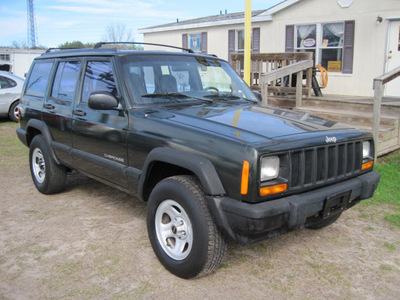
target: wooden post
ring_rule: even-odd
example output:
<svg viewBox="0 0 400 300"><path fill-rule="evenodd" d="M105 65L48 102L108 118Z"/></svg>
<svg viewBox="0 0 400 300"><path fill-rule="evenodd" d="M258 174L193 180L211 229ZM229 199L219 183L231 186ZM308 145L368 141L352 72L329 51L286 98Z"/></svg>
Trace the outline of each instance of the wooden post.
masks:
<svg viewBox="0 0 400 300"><path fill-rule="evenodd" d="M312 80L312 73L313 69L312 68L308 68L306 72L307 72L306 79L306 86L308 91L307 94L307 98L308 100L311 96Z"/></svg>
<svg viewBox="0 0 400 300"><path fill-rule="evenodd" d="M298 72L297 73L296 91L296 107L301 107L302 93L302 83L303 71L301 70Z"/></svg>
<svg viewBox="0 0 400 300"><path fill-rule="evenodd" d="M373 134L375 146L375 156L374 158L376 162L379 145L379 135L380 121L381 105L383 90L383 85L382 80L378 79L374 79L374 94L373 115Z"/></svg>
<svg viewBox="0 0 400 300"><path fill-rule="evenodd" d="M265 80L260 80L262 100L262 104L264 105L268 105L268 82L264 81Z"/></svg>

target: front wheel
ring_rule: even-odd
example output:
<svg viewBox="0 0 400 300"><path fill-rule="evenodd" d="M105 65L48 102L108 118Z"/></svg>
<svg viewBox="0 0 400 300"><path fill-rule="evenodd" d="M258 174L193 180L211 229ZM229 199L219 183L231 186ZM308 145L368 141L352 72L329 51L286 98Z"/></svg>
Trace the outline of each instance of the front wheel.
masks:
<svg viewBox="0 0 400 300"><path fill-rule="evenodd" d="M64 189L66 181L66 169L61 166L56 164L53 160L50 155L49 149L45 141L41 135L36 135L33 139L30 145L30 168L33 181L36 187L41 193L46 194L51 194L59 192Z"/></svg>
<svg viewBox="0 0 400 300"><path fill-rule="evenodd" d="M157 257L167 270L179 277L187 279L207 275L219 267L226 252L226 244L210 213L204 193L200 185L193 176L175 176L165 179L157 184L149 198L147 214L147 225L150 242Z"/></svg>

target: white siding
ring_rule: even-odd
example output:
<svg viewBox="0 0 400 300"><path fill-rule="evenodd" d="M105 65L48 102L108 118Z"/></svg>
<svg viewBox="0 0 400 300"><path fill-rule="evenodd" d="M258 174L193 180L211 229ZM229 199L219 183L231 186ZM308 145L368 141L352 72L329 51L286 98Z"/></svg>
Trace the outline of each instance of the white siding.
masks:
<svg viewBox="0 0 400 300"><path fill-rule="evenodd" d="M374 78L384 73L385 62L387 55L386 51L388 18L400 18L400 0L354 0L350 8L341 8L336 0L302 0L272 15L272 21L267 21L252 23L252 27L260 27L260 53L285 52L285 31L286 25L293 25L336 22L354 20L355 24L353 74L329 73L329 83L323 93L328 94L373 96L372 84ZM182 46L182 34L199 33L203 31L208 31L208 53L216 55L228 61L228 30L233 29L238 30L243 29L244 25L238 24L191 29L178 30L144 34L144 41ZM381 24L377 24L376 20L379 15L384 19Z"/></svg>

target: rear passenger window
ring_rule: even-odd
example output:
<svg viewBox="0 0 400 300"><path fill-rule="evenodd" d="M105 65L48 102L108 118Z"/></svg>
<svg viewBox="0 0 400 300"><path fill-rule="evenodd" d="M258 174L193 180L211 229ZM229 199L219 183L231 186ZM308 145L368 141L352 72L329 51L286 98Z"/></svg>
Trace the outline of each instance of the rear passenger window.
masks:
<svg viewBox="0 0 400 300"><path fill-rule="evenodd" d="M51 70L53 63L46 63L38 62L34 64L32 71L27 84L26 94L33 96L42 97L44 97Z"/></svg>
<svg viewBox="0 0 400 300"><path fill-rule="evenodd" d="M59 99L72 101L74 98L80 67L80 62L72 62L69 61L65 62L60 62L57 68L56 74L52 88L51 97Z"/></svg>
<svg viewBox="0 0 400 300"><path fill-rule="evenodd" d="M117 92L112 69L111 62L107 61L89 61L86 68L82 93L81 103L87 103L90 94L94 92L109 92L115 96L117 96Z"/></svg>
<svg viewBox="0 0 400 300"><path fill-rule="evenodd" d="M15 86L18 84L12 80L6 77L0 76L0 89L10 88Z"/></svg>

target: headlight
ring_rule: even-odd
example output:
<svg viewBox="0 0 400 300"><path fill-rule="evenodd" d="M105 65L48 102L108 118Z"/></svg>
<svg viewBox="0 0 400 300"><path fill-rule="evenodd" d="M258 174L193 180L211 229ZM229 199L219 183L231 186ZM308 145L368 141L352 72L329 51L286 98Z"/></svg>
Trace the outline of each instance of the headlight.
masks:
<svg viewBox="0 0 400 300"><path fill-rule="evenodd" d="M371 146L370 141L364 141L362 145L363 145L363 159L371 157Z"/></svg>
<svg viewBox="0 0 400 300"><path fill-rule="evenodd" d="M278 156L272 156L268 157L263 157L261 163L261 181L265 181L275 179L278 177L279 173L280 160Z"/></svg>

